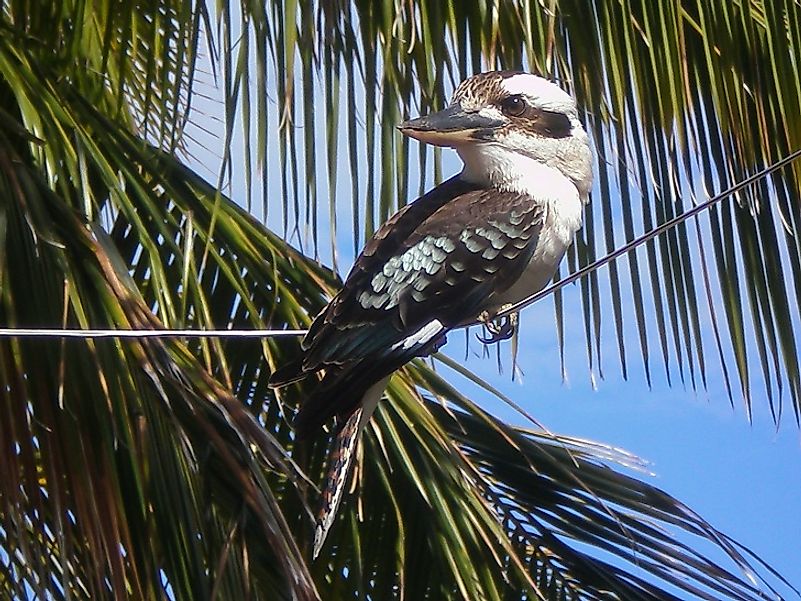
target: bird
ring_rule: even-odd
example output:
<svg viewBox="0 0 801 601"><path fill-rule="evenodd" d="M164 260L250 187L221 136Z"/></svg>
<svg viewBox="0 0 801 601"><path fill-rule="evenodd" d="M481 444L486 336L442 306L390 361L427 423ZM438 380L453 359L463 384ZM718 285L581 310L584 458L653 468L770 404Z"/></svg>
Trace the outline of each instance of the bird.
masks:
<svg viewBox="0 0 801 601"><path fill-rule="evenodd" d="M423 143L455 149L464 164L461 172L409 203L387 220L365 245L339 291L313 321L301 344L301 356L274 371L269 384L275 389L316 374L319 382L302 402L292 424L299 441L319 431L332 418L336 418L334 441L322 490L322 499L313 542L313 557L317 558L336 514L361 434L369 421L393 373L414 358L430 355L443 345L450 330L479 322L490 326L490 343L508 338L515 329L514 319L496 319L497 314L543 288L551 279L582 222L583 207L588 203L593 179L593 153L574 98L554 82L535 74L519 71L489 71L470 76L457 86L446 109L402 122L398 127L401 133Z"/></svg>

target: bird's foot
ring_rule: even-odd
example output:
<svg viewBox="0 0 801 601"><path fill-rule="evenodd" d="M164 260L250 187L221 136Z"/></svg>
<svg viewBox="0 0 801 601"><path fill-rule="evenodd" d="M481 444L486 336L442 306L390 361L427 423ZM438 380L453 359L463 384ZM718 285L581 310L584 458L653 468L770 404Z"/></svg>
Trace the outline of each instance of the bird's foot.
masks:
<svg viewBox="0 0 801 601"><path fill-rule="evenodd" d="M478 340L485 344L494 344L511 338L517 330L519 313L514 313L497 318L492 317L486 310L479 315L478 320L489 334L488 336L477 335ZM501 307L500 312L506 309L506 307Z"/></svg>

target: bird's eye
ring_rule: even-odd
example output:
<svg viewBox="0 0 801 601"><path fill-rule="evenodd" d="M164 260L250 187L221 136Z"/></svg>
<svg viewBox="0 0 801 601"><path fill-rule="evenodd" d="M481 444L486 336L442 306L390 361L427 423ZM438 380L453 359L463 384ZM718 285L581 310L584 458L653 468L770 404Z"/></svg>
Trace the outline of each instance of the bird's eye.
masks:
<svg viewBox="0 0 801 601"><path fill-rule="evenodd" d="M515 95L505 98L501 103L501 109L503 113L509 116L519 117L524 114L528 106L524 98L520 95Z"/></svg>

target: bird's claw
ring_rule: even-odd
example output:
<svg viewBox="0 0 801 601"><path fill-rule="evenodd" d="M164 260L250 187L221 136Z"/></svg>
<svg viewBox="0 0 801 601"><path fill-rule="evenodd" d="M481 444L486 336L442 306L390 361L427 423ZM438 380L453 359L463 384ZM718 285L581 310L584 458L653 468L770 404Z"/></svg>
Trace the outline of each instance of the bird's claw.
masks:
<svg viewBox="0 0 801 601"><path fill-rule="evenodd" d="M479 317L479 321L490 335L487 336L477 335L477 339L484 344L493 344L510 339L516 333L518 322L518 314L514 313L497 318L491 317L488 312L484 311Z"/></svg>

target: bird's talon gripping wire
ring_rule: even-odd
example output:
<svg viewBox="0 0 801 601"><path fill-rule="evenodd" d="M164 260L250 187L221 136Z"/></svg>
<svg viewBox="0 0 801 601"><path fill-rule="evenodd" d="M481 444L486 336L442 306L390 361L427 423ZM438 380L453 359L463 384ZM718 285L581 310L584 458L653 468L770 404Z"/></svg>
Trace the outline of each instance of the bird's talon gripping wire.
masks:
<svg viewBox="0 0 801 601"><path fill-rule="evenodd" d="M510 339L516 333L518 322L518 314L514 313L497 319L491 317L487 311L483 311L479 316L479 321L483 327L489 334L488 336L476 335L478 340L484 344L495 344Z"/></svg>

